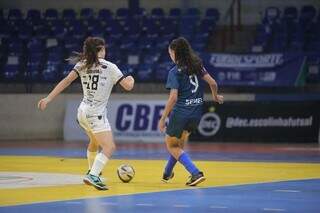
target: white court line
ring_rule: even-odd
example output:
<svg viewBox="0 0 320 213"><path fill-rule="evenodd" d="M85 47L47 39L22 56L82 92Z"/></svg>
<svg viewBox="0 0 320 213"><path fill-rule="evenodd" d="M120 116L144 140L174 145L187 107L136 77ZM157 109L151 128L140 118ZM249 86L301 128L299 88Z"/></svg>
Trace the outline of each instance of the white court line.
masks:
<svg viewBox="0 0 320 213"><path fill-rule="evenodd" d="M300 192L302 191L296 190L273 190L276 192L282 192L295 193Z"/></svg>
<svg viewBox="0 0 320 213"><path fill-rule="evenodd" d="M190 206L190 205L176 204L174 205L173 206L173 207L180 208L189 208Z"/></svg>
<svg viewBox="0 0 320 213"><path fill-rule="evenodd" d="M265 208L262 210L267 211L281 212L280 211L282 212L287 210L284 209L281 209L271 208Z"/></svg>
<svg viewBox="0 0 320 213"><path fill-rule="evenodd" d="M139 206L155 206L153 204L143 203L139 203L135 205Z"/></svg>
<svg viewBox="0 0 320 213"><path fill-rule="evenodd" d="M210 208L217 209L225 209L229 207L224 206L210 206Z"/></svg>

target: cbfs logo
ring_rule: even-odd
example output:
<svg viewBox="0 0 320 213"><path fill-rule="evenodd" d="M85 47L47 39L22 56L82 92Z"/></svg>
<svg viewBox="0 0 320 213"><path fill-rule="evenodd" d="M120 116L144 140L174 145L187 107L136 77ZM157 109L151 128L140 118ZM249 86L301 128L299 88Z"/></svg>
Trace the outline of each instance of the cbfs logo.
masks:
<svg viewBox="0 0 320 213"><path fill-rule="evenodd" d="M117 130L122 132L129 131L141 131L158 132L158 122L162 114L164 108L164 104L142 104L123 104L118 107L116 115L116 121L115 125Z"/></svg>
<svg viewBox="0 0 320 213"><path fill-rule="evenodd" d="M216 134L220 128L221 124L221 120L219 116L215 113L213 112L214 110L214 108L210 108L208 113L205 113L202 117L199 124L198 129L199 133L204 136L212 136Z"/></svg>

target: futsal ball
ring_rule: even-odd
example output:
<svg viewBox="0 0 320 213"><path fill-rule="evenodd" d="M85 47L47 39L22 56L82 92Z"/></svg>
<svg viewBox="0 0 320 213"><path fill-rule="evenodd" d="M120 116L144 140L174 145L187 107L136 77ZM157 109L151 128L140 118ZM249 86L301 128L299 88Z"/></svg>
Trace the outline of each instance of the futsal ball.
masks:
<svg viewBox="0 0 320 213"><path fill-rule="evenodd" d="M119 178L122 182L126 183L130 182L133 178L135 174L135 172L132 166L131 166L127 164L123 164L118 167L117 172Z"/></svg>

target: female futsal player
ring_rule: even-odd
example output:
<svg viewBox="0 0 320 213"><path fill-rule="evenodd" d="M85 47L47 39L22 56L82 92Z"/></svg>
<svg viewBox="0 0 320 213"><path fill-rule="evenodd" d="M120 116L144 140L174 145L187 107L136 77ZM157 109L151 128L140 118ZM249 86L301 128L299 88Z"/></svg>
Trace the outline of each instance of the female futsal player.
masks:
<svg viewBox="0 0 320 213"><path fill-rule="evenodd" d="M83 99L78 109L77 120L81 126L86 132L90 140L87 151L87 156L89 164L89 171L84 180L85 183L91 185L100 190L108 190L107 186L100 179L99 175L109 159L110 159L115 149L115 144L113 140L113 136L111 130L106 114L106 106L112 89L114 85L119 83L125 90L130 91L134 85L134 79L130 76L125 77L115 64L105 60L105 43L103 39L95 37L88 37L85 41L83 47L83 52L73 57L77 62L77 63L71 72L51 91L47 97L40 100L37 107L44 110L51 101L75 80L79 76L81 80L83 92ZM102 150L98 155L97 153L100 145Z"/></svg>
<svg viewBox="0 0 320 213"><path fill-rule="evenodd" d="M187 40L183 37L179 37L171 42L168 49L171 58L175 65L169 72L167 82L165 87L171 91L163 113L158 125L161 132L166 132L165 140L168 151L171 154L168 161L163 174L163 181L166 182L174 176L173 168L178 160L181 163L191 175L189 181L185 185L195 186L205 180L203 173L194 165L187 153L183 151L184 144L188 139L190 133L196 129L202 115L203 93L203 80L208 83L211 89L213 100L221 104L223 103L223 96L217 94L217 89L218 90L216 81L209 75L203 66L201 59L195 54ZM165 125L165 121L169 114L170 112L169 123L166 129Z"/></svg>

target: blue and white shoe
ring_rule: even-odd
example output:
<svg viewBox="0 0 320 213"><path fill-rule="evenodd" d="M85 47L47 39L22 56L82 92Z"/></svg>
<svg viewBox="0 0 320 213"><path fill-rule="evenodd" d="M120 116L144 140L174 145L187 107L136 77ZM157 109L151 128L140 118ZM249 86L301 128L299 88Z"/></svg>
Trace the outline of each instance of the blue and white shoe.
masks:
<svg viewBox="0 0 320 213"><path fill-rule="evenodd" d="M94 186L96 189L101 190L108 190L107 186L101 181L100 177L89 174L83 179L83 180L85 184Z"/></svg>

